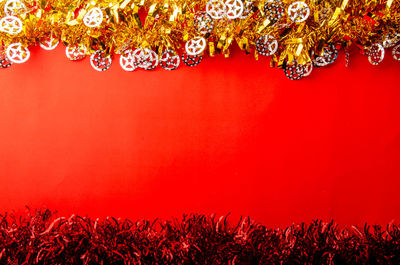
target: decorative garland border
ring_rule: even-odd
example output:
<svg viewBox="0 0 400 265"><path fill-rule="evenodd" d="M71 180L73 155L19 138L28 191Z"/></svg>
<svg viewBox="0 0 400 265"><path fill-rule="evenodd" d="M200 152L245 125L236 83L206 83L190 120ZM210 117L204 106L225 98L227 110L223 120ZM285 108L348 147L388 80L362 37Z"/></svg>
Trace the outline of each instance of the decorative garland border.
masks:
<svg viewBox="0 0 400 265"><path fill-rule="evenodd" d="M56 217L50 210L40 209L35 212L28 211L25 216L0 215L0 264L175 264L318 264L322 265L345 264L400 264L400 227L390 223L385 229L377 225L372 226L341 228L333 222L326 223L319 221L308 223L294 224L284 229L270 229L248 218L243 218L236 224L229 224L228 216L217 218L213 215L209 217L204 215L194 214L167 221L147 220L132 221L108 217L104 219L94 219L72 215L68 218Z"/></svg>
<svg viewBox="0 0 400 265"><path fill-rule="evenodd" d="M139 68L151 70L159 65L167 70L175 70L181 62L189 66L194 66L200 63L206 53L210 56L221 54L229 58L231 46L235 43L247 54L253 54L257 60L260 55L271 57L271 66L282 68L289 79L296 80L309 75L314 67L321 67L334 63L341 48L345 51L347 65L352 47L358 47L362 54L366 54L371 64L378 65L385 58L385 49L392 48L393 59L400 60L400 0L394 0L197 0L43 0L8 0L0 2L0 66L7 68L13 63L25 63L30 57L29 46L38 45L47 50L54 49L60 41L66 45L66 55L71 60L80 60L89 54L92 67L99 71L105 71L111 66L113 54L120 54L120 66L127 71L133 71Z"/></svg>

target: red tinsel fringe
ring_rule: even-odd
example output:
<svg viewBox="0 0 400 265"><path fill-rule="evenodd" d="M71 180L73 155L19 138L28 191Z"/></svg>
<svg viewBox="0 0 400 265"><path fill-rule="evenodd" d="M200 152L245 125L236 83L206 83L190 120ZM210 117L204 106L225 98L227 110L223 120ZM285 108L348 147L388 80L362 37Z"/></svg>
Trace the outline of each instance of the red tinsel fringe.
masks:
<svg viewBox="0 0 400 265"><path fill-rule="evenodd" d="M284 229L270 229L248 218L243 218L235 225L228 224L227 218L194 214L186 216L179 220L159 221L140 220L136 221L109 218L98 220L73 215L68 218L58 218L48 209L41 209L33 213L29 212L26 216L0 215L0 264L169 264L320 264L400 264L400 228L392 224L385 229L377 225L366 225L362 228L340 228L333 222L325 223L317 220L308 224L304 223L293 225Z"/></svg>

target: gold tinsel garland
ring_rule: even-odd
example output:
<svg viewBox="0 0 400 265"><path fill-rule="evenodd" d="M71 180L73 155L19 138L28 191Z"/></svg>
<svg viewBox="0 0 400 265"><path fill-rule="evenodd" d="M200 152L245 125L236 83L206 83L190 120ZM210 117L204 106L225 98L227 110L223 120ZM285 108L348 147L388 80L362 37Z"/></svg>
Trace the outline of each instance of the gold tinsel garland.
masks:
<svg viewBox="0 0 400 265"><path fill-rule="evenodd" d="M400 38L400 0L309 0L305 1L287 0L164 0L43 0L39 1L31 0L2 0L0 4L0 40L5 50L11 44L20 43L23 48L35 45L49 38L60 40L64 45L85 47L85 54L92 54L99 50L106 56L123 53L127 49L150 49L160 56L166 50L178 51L185 49L185 43L197 37L206 40L203 48L197 53L189 55L198 56L207 53L211 56L222 54L228 58L230 49L235 42L245 53L253 53L256 59L261 55L271 55L271 65L279 67L315 65L322 66L335 59L339 48L349 51L354 46L360 48L362 52L370 56L370 63L377 64L383 59L381 46L386 48L394 46ZM291 68L296 72L300 68ZM22 29L18 33L18 25ZM323 60L318 65L318 59ZM85 24L85 19L90 21Z"/></svg>

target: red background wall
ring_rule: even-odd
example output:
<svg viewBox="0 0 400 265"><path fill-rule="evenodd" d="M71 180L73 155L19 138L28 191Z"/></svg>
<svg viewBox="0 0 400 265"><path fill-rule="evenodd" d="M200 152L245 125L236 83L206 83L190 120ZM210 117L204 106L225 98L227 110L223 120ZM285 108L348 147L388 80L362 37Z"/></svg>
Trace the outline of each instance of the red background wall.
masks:
<svg viewBox="0 0 400 265"><path fill-rule="evenodd" d="M170 73L162 69L150 72L138 70L132 73L122 72L116 59L110 71L99 73L90 68L88 59L78 64L65 59L63 46L49 52L34 47L30 62L0 71L0 207L1 211L20 210L26 205L33 207L46 206L63 214L74 213L93 216L109 215L134 218L170 217L192 212L243 215L248 215L268 225L283 225L315 218L334 219L343 224L359 224L365 221L383 223L400 219L400 199L398 192L400 181L400 92L399 85L400 64L388 56L379 67L370 66L366 57L353 56L350 68L345 68L342 54L335 65L314 71L311 77L300 81L289 81L280 69L270 69L265 58L258 61L235 50L232 58L207 58L196 68L183 67Z"/></svg>

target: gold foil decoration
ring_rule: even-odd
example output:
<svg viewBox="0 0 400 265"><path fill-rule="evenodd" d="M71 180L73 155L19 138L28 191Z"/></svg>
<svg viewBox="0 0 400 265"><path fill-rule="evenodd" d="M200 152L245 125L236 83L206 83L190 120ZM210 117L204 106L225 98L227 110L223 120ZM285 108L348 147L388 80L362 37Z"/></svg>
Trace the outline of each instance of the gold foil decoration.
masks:
<svg viewBox="0 0 400 265"><path fill-rule="evenodd" d="M227 57L235 43L247 53L253 52L256 59L260 56L255 48L257 39L263 35L275 36L279 44L277 52L272 56L271 65L281 67L294 61L300 64L311 62L310 54L321 54L324 45L337 43L348 49L353 45L363 49L377 42L382 42L386 35L400 31L400 4L398 0L311 0L307 2L311 13L307 20L299 24L291 23L286 11L281 19L273 23L265 17L263 9L265 1L255 1L254 6L256 10L244 19L229 20L225 18L214 21L213 31L205 35L197 32L193 24L195 15L200 12L204 12L207 0L92 0L76 0L40 1L27 0L26 5L29 12L19 15L23 23L23 31L16 36L0 33L0 41L5 45L15 42L20 42L27 46L36 45L48 32L54 32L65 45L86 45L89 53L97 49L111 52L127 45L131 48L145 47L160 51L167 48L178 51L185 42L196 36L206 37L210 57L220 53ZM93 7L101 8L104 16L102 24L97 28L88 28L83 23L84 15ZM321 18L321 8L329 8L328 16ZM0 11L3 18L5 0L0 0ZM288 0L281 0L285 7L292 2Z"/></svg>

